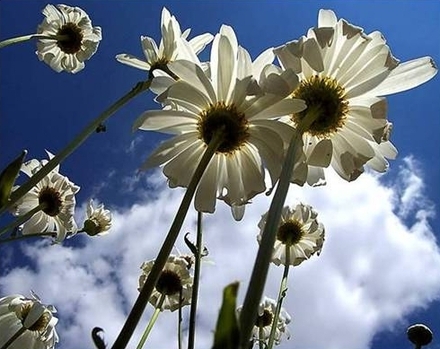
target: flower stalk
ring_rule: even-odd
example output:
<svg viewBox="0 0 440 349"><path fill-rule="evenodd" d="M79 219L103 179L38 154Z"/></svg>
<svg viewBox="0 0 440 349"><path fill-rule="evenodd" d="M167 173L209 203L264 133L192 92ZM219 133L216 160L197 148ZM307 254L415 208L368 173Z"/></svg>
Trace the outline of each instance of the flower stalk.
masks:
<svg viewBox="0 0 440 349"><path fill-rule="evenodd" d="M102 113L95 119L60 152L49 161L25 183L16 190L10 195L10 200L8 206L10 207L25 194L30 190L81 145L89 136L95 132L97 128L101 125L112 115L119 109L132 99L141 93L149 89L151 84L151 80L139 82L126 94ZM4 212L6 209L5 207L0 210L0 214Z"/></svg>
<svg viewBox="0 0 440 349"><path fill-rule="evenodd" d="M138 323L152 293L169 256L176 241L194 195L200 180L211 159L223 140L224 132L223 128L214 134L199 163L192 177L173 222L152 268L126 321L118 337L112 347L112 349L121 349L126 347Z"/></svg>
<svg viewBox="0 0 440 349"><path fill-rule="evenodd" d="M195 338L195 334L196 316L197 310L198 292L200 280L200 275L202 252L203 246L202 239L203 241L202 230L202 218L203 214L198 211L197 222L196 252L195 256L194 273L193 285L192 292L190 312L189 328L188 341L188 349L194 349Z"/></svg>
<svg viewBox="0 0 440 349"><path fill-rule="evenodd" d="M242 310L240 314L241 344L240 344L243 349L247 348L254 324L257 317L259 303L263 293L276 236L277 229L280 219L282 210L289 187L291 175L296 161L296 153L297 147L301 147L302 135L310 126L320 114L320 110L309 108L305 117L298 125L289 145L276 190L270 206L260 245L252 272L250 281L244 301Z"/></svg>
<svg viewBox="0 0 440 349"><path fill-rule="evenodd" d="M279 293L278 295L277 304L271 328L267 349L272 349L275 341L275 335L277 327L278 321L282 306L283 301L286 295L287 289L287 283L290 264L290 246L286 244L285 249L285 259L286 261L284 267L282 279L280 285Z"/></svg>
<svg viewBox="0 0 440 349"><path fill-rule="evenodd" d="M29 219L36 213L40 211L45 209L47 205L47 203L43 202L34 208L23 215L18 217L17 219L6 226L0 229L0 236L2 235L25 222Z"/></svg>
<svg viewBox="0 0 440 349"><path fill-rule="evenodd" d="M162 305L165 299L166 295L162 294L160 299L159 300L158 305L155 309L155 310L146 327L138 344L136 348L137 349L142 349L159 315L161 311Z"/></svg>

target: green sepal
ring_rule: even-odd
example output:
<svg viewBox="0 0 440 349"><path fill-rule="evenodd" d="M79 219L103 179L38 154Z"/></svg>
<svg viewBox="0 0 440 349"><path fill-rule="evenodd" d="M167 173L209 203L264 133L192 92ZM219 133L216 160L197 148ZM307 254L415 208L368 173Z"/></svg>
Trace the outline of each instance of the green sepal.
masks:
<svg viewBox="0 0 440 349"><path fill-rule="evenodd" d="M239 347L240 337L236 308L236 301L239 283L235 282L226 287L223 292L223 299L217 322L214 338L214 344L212 349L236 349Z"/></svg>
<svg viewBox="0 0 440 349"><path fill-rule="evenodd" d="M22 164L27 152L25 149L18 157L14 160L4 169L0 175L0 209L7 205L12 188L19 173Z"/></svg>

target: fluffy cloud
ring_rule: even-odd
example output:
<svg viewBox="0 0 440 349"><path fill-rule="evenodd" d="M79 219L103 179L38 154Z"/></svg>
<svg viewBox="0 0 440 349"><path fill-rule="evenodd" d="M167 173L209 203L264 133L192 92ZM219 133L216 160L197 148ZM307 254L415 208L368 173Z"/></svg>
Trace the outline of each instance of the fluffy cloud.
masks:
<svg viewBox="0 0 440 349"><path fill-rule="evenodd" d="M298 200L312 205L319 212L318 219L326 226L326 239L321 256L312 259L291 270L288 295L284 305L293 318L290 328L292 340L283 342L279 348L346 348L359 349L368 347L374 335L383 328L391 326L415 309L425 305L440 295L440 254L428 220L434 211L423 191L423 181L414 159L406 158L395 182L389 186L382 184L377 176L366 173L353 183L345 183L335 175L328 174L328 186L317 188L300 188L293 185L286 202L293 204ZM110 235L87 239L79 246L50 246L42 242L22 245L22 253L33 262L33 267L17 267L6 272L0 280L1 294L26 293L32 288L47 302L56 305L60 319L58 327L61 339L59 348L68 349L91 347L90 332L95 325L106 330L106 340L111 344L122 326L126 315L137 295L137 285L141 263L145 260L154 259L170 225L184 191L167 189L155 174L152 179L157 190L140 202L121 212L114 212L114 226ZM236 280L240 281L240 302L244 296L257 249L256 237L259 218L267 209L270 198L261 195L248 207L244 220L238 223L232 220L228 207L220 203L215 215L206 215L204 221L204 240L210 252L208 258L213 262L203 264L197 344L198 349L210 347L223 287ZM177 347L177 313L163 312L149 338L150 346L158 349ZM276 299L281 272L275 265L270 271L266 295ZM182 232L191 232L190 237L195 238L195 212L190 212ZM175 249L184 253L188 251L180 238ZM150 305L141 323L144 327L152 311ZM130 347L134 347L141 332L139 328Z"/></svg>

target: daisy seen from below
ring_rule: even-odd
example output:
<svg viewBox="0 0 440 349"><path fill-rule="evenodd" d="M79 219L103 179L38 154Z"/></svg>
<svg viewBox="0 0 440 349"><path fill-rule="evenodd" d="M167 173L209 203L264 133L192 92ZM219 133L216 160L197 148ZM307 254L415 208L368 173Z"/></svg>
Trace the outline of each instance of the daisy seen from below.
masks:
<svg viewBox="0 0 440 349"><path fill-rule="evenodd" d="M322 248L325 236L325 230L323 224L317 222L317 212L311 206L300 203L294 208L286 206L283 208L277 233L277 238L274 245L272 257L272 262L277 265L288 265L296 266L308 259L315 254L319 255ZM264 213L258 225L260 229L260 233L256 239L260 242L266 221L268 213ZM289 249L289 257L286 261L286 250Z"/></svg>
<svg viewBox="0 0 440 349"><path fill-rule="evenodd" d="M173 311L191 303L193 279L190 273L191 264L189 264L188 259L183 256L178 256L170 255L160 275L154 290L149 300L149 301L156 309ZM139 290L142 288L155 262L153 259L152 261L145 262L141 265L142 273L139 279Z"/></svg>
<svg viewBox="0 0 440 349"><path fill-rule="evenodd" d="M80 230L86 233L90 236L101 235L107 234L110 229L112 225L112 216L110 210L105 209L103 204L100 204L96 207L94 207L92 198L88 203L86 211L87 217L84 223L84 227Z"/></svg>
<svg viewBox="0 0 440 349"><path fill-rule="evenodd" d="M32 293L31 298L27 298L21 295L12 295L0 298L0 348L9 342L8 349L52 349L59 340L55 327L58 321L53 315L56 311L55 307L42 304L40 300L36 294Z"/></svg>
<svg viewBox="0 0 440 349"><path fill-rule="evenodd" d="M220 32L215 36L211 50L210 73L204 72L202 68L193 62L181 60L169 64L170 70L180 78L163 93L167 96L163 102L166 106L164 110L148 111L142 114L134 124L134 129L156 131L176 135L171 139L163 142L150 156L143 166L144 169L164 164L163 171L168 178L170 187L187 187L204 152L214 135L223 132L222 140L201 179L195 195L195 207L199 212L214 212L217 197L223 200L231 206L235 219L241 219L244 209L244 205L256 195L266 189L264 178L265 171L263 165L267 167L274 184L280 173L284 151L284 141L292 136L293 128L284 123L272 120L278 116L301 111L305 108L304 102L296 99L285 99L297 86L297 77L289 70L283 72L276 69L270 62L274 59L265 54L263 59L253 62L246 50L238 46L237 39L232 28L228 26L222 26ZM260 94L248 96L249 91L257 80L261 86ZM258 71L260 76L253 76Z"/></svg>
<svg viewBox="0 0 440 349"><path fill-rule="evenodd" d="M57 72L65 71L71 73L76 73L82 70L85 66L85 61L89 59L95 53L102 38L100 27L93 27L90 19L86 12L77 7L72 7L61 4L56 6L49 4L41 11L46 17L38 27L37 34L38 41L36 53L39 59L48 64L51 68Z"/></svg>
<svg viewBox="0 0 440 349"><path fill-rule="evenodd" d="M158 48L154 39L146 36L141 36L141 42L145 59L140 59L130 54L120 54L116 56L117 60L122 63L145 71L149 71L149 78L153 77L153 72L157 69L164 71L169 72L167 67L169 63L179 59L185 59L200 63L197 56L212 40L213 36L207 33L197 36L188 41L187 39L190 33L190 29L185 30L182 34L180 26L176 18L164 7L162 10L161 23L161 31L162 37Z"/></svg>
<svg viewBox="0 0 440 349"><path fill-rule="evenodd" d="M269 339L272 326L275 315L277 304L276 300L266 297L264 297L258 308L258 316L254 327L252 333L252 337L254 341L258 342L262 341L267 344ZM290 339L290 334L288 330L287 325L291 322L291 318L284 308L281 309L276 326L274 338L274 342L276 345L280 344L283 335ZM241 308L237 309L238 314L241 312Z"/></svg>
<svg viewBox="0 0 440 349"><path fill-rule="evenodd" d="M386 118L387 110L386 99L380 96L399 92L413 88L429 80L436 74L437 70L432 59L425 57L402 63L395 59L380 32L365 34L362 28L353 25L342 19L337 20L336 15L331 10L319 10L318 27L310 29L306 36L277 48L275 52L283 68L293 69L300 77L300 84L291 96L305 100L308 107L306 111L291 114L285 121L296 126L308 114L312 113L317 117L303 135L304 152L302 169L293 175L292 181L302 185L307 181L310 185L325 184L324 168L331 165L341 177L349 181L356 179L363 172L365 164L378 172L384 172L388 167L387 158L393 159L398 152L389 140L389 124Z"/></svg>
<svg viewBox="0 0 440 349"><path fill-rule="evenodd" d="M75 194L81 189L73 183L66 177L58 173L59 167L58 166L39 182L16 203L14 214L17 216L21 216L41 205L41 209L22 225L21 231L24 235L44 233L52 233L56 235L55 242L61 242L67 237L75 234L77 230L76 223L74 219L74 212L76 203ZM40 161L33 159L22 165L21 171L31 178L48 160ZM54 157L49 152L49 158Z"/></svg>

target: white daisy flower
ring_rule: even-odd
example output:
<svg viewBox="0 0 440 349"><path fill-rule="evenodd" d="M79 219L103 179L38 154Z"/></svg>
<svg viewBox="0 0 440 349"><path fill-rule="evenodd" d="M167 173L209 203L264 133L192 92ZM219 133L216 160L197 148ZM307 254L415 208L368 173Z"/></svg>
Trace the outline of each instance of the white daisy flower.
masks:
<svg viewBox="0 0 440 349"><path fill-rule="evenodd" d="M305 108L304 102L296 99L285 99L297 86L297 77L290 71L280 72L271 65L261 64L259 69L253 64L247 51L239 47L233 29L228 26L222 26L219 34L215 36L211 52L210 71L209 77L196 63L181 60L169 64L169 69L180 78L167 90L165 103L175 108L156 111L148 111L141 115L134 125L134 129L156 131L177 135L161 144L145 163L144 168L165 164L163 171L168 178L170 187L187 187L198 164L213 135L221 129L225 132L224 138L208 166L199 184L195 197L195 206L198 211L214 212L217 197L223 200L232 207L236 219L241 219L244 205L257 194L265 190L263 163L268 168L273 182L277 180L281 168L284 152L283 140L291 138L293 129L286 124L272 120L282 114L299 112ZM257 80L262 86L260 94L250 97L246 96ZM261 70L261 76L252 77L255 70Z"/></svg>
<svg viewBox="0 0 440 349"><path fill-rule="evenodd" d="M50 4L44 8L42 12L46 18L43 21L38 27L37 34L46 36L43 38L38 38L36 54L40 60L48 64L51 68L57 72L65 71L71 73L76 73L82 70L85 66L84 62L89 59L95 53L102 38L100 27L93 27L90 19L86 12L79 8L60 4L55 6Z"/></svg>
<svg viewBox="0 0 440 349"><path fill-rule="evenodd" d="M365 164L377 171L384 172L388 166L387 158L395 158L397 151L390 141L383 141L388 125L386 115L387 109L386 100L381 96L406 90L417 86L429 80L436 74L437 70L432 59L428 57L421 58L401 64L393 57L380 31L366 35L362 29L349 23L343 19L337 20L336 16L331 10L319 10L318 26L309 30L306 36L275 49L275 52L284 69L291 68L299 75L300 85L291 96L305 100L308 106L306 111L290 115L288 122L296 125L309 113L317 113L317 118L303 135L305 167L293 175L292 181L302 184L306 181L312 185L325 183L323 168L331 165L341 177L347 180L354 180L362 171Z"/></svg>
<svg viewBox="0 0 440 349"><path fill-rule="evenodd" d="M300 203L293 209L287 206L283 208L277 233L277 238L274 245L272 256L272 262L277 265L281 264L286 265L286 248L289 248L289 264L294 266L298 265L315 254L319 255L323 245L325 234L325 230L323 225L317 221L317 214L311 206ZM262 217L258 225L260 229L260 233L257 238L260 243L268 213L265 213Z"/></svg>
<svg viewBox="0 0 440 349"><path fill-rule="evenodd" d="M58 319L52 315L57 311L53 306L47 306L42 303L36 294L32 293L31 298L27 298L21 295L13 295L0 298L0 347L11 341L7 349L52 349L59 340L58 334L55 329ZM24 331L17 338L16 335L20 331ZM16 338L13 340L15 334Z"/></svg>
<svg viewBox="0 0 440 349"><path fill-rule="evenodd" d="M252 338L257 344L259 340L261 340L266 343L267 343L269 339L272 326L275 315L277 303L276 300L266 297L264 299L260 304L258 310L258 317L252 332ZM290 338L290 334L288 330L287 325L291 322L291 318L284 308L281 309L276 327L275 334L274 342L276 345L280 344L283 334L289 339ZM241 307L237 309L238 315L241 311Z"/></svg>
<svg viewBox="0 0 440 349"><path fill-rule="evenodd" d="M16 203L14 215L20 216L25 214L41 204L46 204L43 208L22 225L22 234L52 233L56 235L55 242L62 242L66 237L76 233L77 229L76 223L74 219L74 211L76 202L75 195L80 188L73 183L66 177L58 173L59 165L39 182ZM27 176L32 177L43 166L47 163L47 160L40 161L33 159L23 164L21 169ZM54 157L49 152L49 158Z"/></svg>
<svg viewBox="0 0 440 349"><path fill-rule="evenodd" d="M160 308L161 310L168 310L173 311L183 306L191 304L191 302L193 279L190 273L191 266L185 256L178 256L170 255L160 275L149 301L155 308ZM145 262L141 265L142 273L139 279L139 291L141 290L155 262L156 261L152 260L151 261Z"/></svg>
<svg viewBox="0 0 440 349"><path fill-rule="evenodd" d="M98 205L96 208L93 205L93 201L91 198L87 206L87 218L84 223L84 226L82 230L91 236L107 234L112 225L112 216L110 211L104 208L103 204Z"/></svg>
<svg viewBox="0 0 440 349"><path fill-rule="evenodd" d="M154 70L157 69L168 72L167 67L169 63L179 59L189 60L201 64L197 56L212 40L213 36L207 33L197 36L188 41L187 39L190 33L190 29L185 30L182 34L180 26L175 17L171 15L169 11L165 7L162 9L161 24L162 37L158 47L154 39L145 36L141 36L141 42L144 53L145 59L141 59L129 54L120 54L115 57L121 63L146 71L148 71L151 79Z"/></svg>

